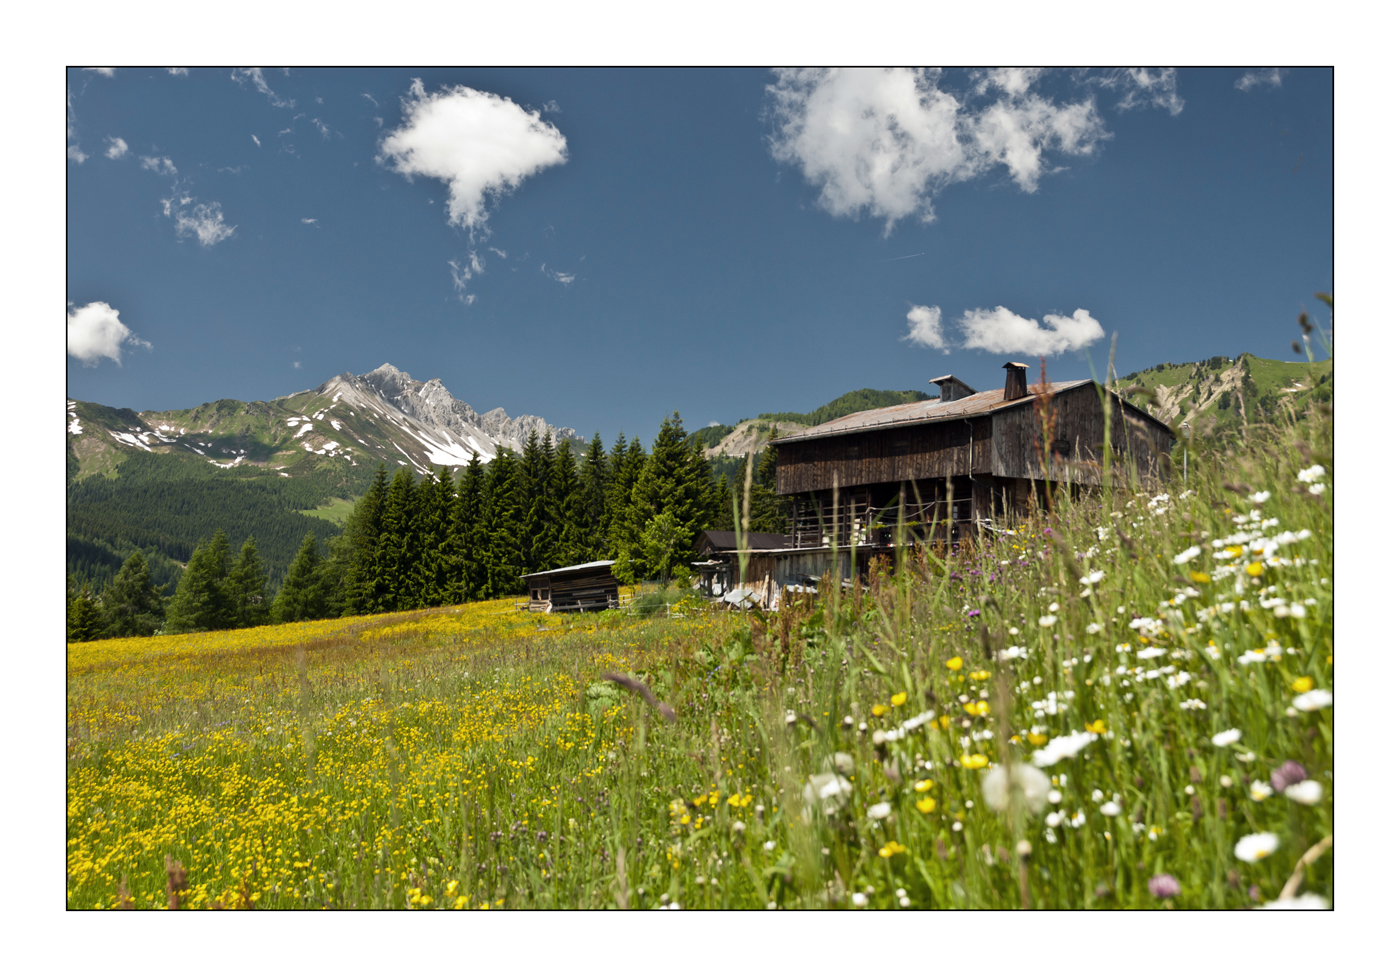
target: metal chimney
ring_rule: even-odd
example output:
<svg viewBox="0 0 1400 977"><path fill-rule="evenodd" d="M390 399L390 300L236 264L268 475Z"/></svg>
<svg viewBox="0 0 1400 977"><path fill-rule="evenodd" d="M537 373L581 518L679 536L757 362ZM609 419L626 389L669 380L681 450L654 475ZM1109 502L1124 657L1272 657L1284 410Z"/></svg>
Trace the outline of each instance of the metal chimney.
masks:
<svg viewBox="0 0 1400 977"><path fill-rule="evenodd" d="M1016 400L1027 396L1027 385L1026 376L1027 364L1014 362L1009 362L1003 365L1007 372L1004 394L1004 400L1009 401Z"/></svg>

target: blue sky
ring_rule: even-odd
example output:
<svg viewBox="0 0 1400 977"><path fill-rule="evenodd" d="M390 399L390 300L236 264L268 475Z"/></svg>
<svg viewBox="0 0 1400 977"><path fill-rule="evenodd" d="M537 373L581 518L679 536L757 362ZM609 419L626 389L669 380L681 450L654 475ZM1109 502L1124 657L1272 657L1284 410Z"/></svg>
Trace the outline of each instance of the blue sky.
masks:
<svg viewBox="0 0 1400 977"><path fill-rule="evenodd" d="M1074 379L1102 369L1115 332L1118 371L1243 351L1288 360L1299 306L1333 284L1333 78L1330 70L779 73L756 70L251 70L68 71L67 271L69 396L134 409L185 407L220 398L267 399L390 362L423 380L435 377L481 412L498 406L591 433L653 435L662 417L677 408L691 428L772 410L807 410L855 387L926 389L929 377L951 372L982 389L1002 384L1001 363L1046 354L1052 379Z"/></svg>

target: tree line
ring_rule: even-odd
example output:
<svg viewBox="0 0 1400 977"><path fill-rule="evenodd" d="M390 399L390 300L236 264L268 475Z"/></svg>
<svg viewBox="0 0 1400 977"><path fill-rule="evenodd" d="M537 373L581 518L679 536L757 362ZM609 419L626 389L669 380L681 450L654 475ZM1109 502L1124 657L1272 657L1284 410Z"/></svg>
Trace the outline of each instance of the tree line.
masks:
<svg viewBox="0 0 1400 977"><path fill-rule="evenodd" d="M613 572L622 582L688 576L693 540L702 529L734 529L735 498L743 491L743 470L731 479L714 474L698 439L687 434L678 413L664 420L648 454L638 439L619 436L609 451L597 433L577 460L568 445L532 433L519 455L505 448L488 464L475 455L455 479L446 468L416 480L407 466L390 475L382 464L339 535L324 543L307 532L273 599L252 537L234 559L222 529L195 550L169 604L163 631L211 630L267 623L417 609L525 593L522 574L609 558L617 561ZM114 629L112 608L132 604L128 596L141 569L124 567L101 597L70 587L70 640L119 635L131 615ZM750 502L751 530L777 532L786 530L786 511L773 493L777 458L770 448L756 466ZM148 635L160 598L147 574L140 617ZM75 613L87 626L74 632Z"/></svg>

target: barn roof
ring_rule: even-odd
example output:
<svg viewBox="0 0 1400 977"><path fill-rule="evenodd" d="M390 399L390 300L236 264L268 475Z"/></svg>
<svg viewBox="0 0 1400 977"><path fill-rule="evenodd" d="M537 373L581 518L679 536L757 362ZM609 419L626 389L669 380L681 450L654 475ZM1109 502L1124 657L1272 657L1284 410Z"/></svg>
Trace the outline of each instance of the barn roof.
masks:
<svg viewBox="0 0 1400 977"><path fill-rule="evenodd" d="M949 420L964 420L1027 404L1034 400L1034 393L1011 401L1004 400L1004 390L996 389L973 394L951 401L936 400L904 404L858 412L820 424L797 433L772 440L770 444L785 444L839 435L876 428L912 426ZM1050 383L1053 396L1092 383L1091 379ZM1149 414L1119 398L1124 407L1148 421L1168 430L1167 426Z"/></svg>
<svg viewBox="0 0 1400 977"><path fill-rule="evenodd" d="M705 530L698 534L694 542L695 550L703 552L702 547L707 540L711 551L734 551L738 549L737 533L733 531ZM787 548L789 539L788 534L749 532L746 541L749 550L783 549Z"/></svg>
<svg viewBox="0 0 1400 977"><path fill-rule="evenodd" d="M613 566L616 561L610 560L602 560L576 565L558 568L522 575L522 578L542 577L569 573L583 570L600 569Z"/></svg>

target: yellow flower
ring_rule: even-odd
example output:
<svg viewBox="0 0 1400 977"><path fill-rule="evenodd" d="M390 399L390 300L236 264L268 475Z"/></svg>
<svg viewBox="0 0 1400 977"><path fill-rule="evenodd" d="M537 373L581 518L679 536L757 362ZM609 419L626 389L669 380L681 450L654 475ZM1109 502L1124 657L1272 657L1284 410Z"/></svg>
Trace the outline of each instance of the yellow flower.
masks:
<svg viewBox="0 0 1400 977"><path fill-rule="evenodd" d="M883 704L875 704L871 710L871 714L876 717L882 716L889 712L889 708Z"/></svg>
<svg viewBox="0 0 1400 977"><path fill-rule="evenodd" d="M915 783L914 788L917 792L927 792L933 785L933 781L930 779L926 779Z"/></svg>
<svg viewBox="0 0 1400 977"><path fill-rule="evenodd" d="M1102 735L1108 732L1106 725L1102 719L1098 719L1085 725L1086 731Z"/></svg>
<svg viewBox="0 0 1400 977"><path fill-rule="evenodd" d="M1200 571L1190 571L1190 579L1197 583L1207 584L1211 582L1211 578L1210 575Z"/></svg>
<svg viewBox="0 0 1400 977"><path fill-rule="evenodd" d="M969 678L974 681L984 681L991 677L991 673L985 670L980 670L970 673Z"/></svg>
<svg viewBox="0 0 1400 977"><path fill-rule="evenodd" d="M1237 545L1228 547L1223 551L1231 557L1237 557L1243 554L1243 548Z"/></svg>
<svg viewBox="0 0 1400 977"><path fill-rule="evenodd" d="M976 716L985 716L989 714L990 710L989 703L985 700L977 700L977 701L964 704L963 708L968 714Z"/></svg>
<svg viewBox="0 0 1400 977"><path fill-rule="evenodd" d="M1264 565L1260 562L1256 561L1246 566L1246 571L1250 576L1257 577L1261 576L1264 571Z"/></svg>
<svg viewBox="0 0 1400 977"><path fill-rule="evenodd" d="M1027 738L1030 743L1035 746L1041 746L1048 742L1048 737L1044 734L1032 732L1028 734Z"/></svg>
<svg viewBox="0 0 1400 977"><path fill-rule="evenodd" d="M897 842L891 841L879 849L879 855L883 858L889 858L895 855L907 851L907 848Z"/></svg>
<svg viewBox="0 0 1400 977"><path fill-rule="evenodd" d="M989 761L987 757L979 753L971 755L963 755L959 761L964 768L969 769L979 769L987 766Z"/></svg>
<svg viewBox="0 0 1400 977"><path fill-rule="evenodd" d="M920 812L926 814L931 813L936 807L937 802L934 798L930 797L916 799L915 806Z"/></svg>
<svg viewBox="0 0 1400 977"><path fill-rule="evenodd" d="M945 730L949 728L950 722L950 716L945 715L938 717L939 728Z"/></svg>
<svg viewBox="0 0 1400 977"><path fill-rule="evenodd" d="M893 695L890 701L892 706L897 707L903 705L907 700L907 693L902 691Z"/></svg>
<svg viewBox="0 0 1400 977"><path fill-rule="evenodd" d="M949 670L956 671L961 669L963 665L963 661L960 656L956 656L946 661L945 660L945 665Z"/></svg>
<svg viewBox="0 0 1400 977"><path fill-rule="evenodd" d="M1305 693L1311 690L1314 686L1314 682L1312 678L1306 675L1298 678L1291 685L1292 690L1298 693Z"/></svg>

